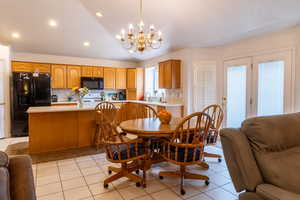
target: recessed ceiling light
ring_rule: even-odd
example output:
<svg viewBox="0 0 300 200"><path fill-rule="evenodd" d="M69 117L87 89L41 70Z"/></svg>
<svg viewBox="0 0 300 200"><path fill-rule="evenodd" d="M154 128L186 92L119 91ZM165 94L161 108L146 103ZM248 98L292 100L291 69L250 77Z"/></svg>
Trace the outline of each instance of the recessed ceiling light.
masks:
<svg viewBox="0 0 300 200"><path fill-rule="evenodd" d="M96 12L96 16L100 17L104 17L103 16L101 12Z"/></svg>
<svg viewBox="0 0 300 200"><path fill-rule="evenodd" d="M54 27L58 26L57 25L57 22L54 20L49 20L49 24L48 22L49 26Z"/></svg>
<svg viewBox="0 0 300 200"><path fill-rule="evenodd" d="M90 46L90 42L86 41L83 43L84 46L89 47Z"/></svg>
<svg viewBox="0 0 300 200"><path fill-rule="evenodd" d="M20 34L16 32L13 32L12 35L12 37L17 39L20 38Z"/></svg>

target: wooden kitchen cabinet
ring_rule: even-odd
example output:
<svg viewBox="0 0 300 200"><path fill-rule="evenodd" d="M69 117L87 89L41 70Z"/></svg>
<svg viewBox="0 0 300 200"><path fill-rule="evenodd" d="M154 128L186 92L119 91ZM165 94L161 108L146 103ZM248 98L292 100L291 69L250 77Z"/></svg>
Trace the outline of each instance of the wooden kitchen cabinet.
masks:
<svg viewBox="0 0 300 200"><path fill-rule="evenodd" d="M67 88L69 88L80 87L81 85L80 81L81 73L81 67L79 66L68 65L67 68Z"/></svg>
<svg viewBox="0 0 300 200"><path fill-rule="evenodd" d="M81 77L93 77L93 71L94 67L90 66L81 66Z"/></svg>
<svg viewBox="0 0 300 200"><path fill-rule="evenodd" d="M97 78L103 77L103 67L93 67L93 77L99 77Z"/></svg>
<svg viewBox="0 0 300 200"><path fill-rule="evenodd" d="M127 72L126 68L117 68L116 71L116 89L126 89L126 81L127 77L125 76L127 76Z"/></svg>
<svg viewBox="0 0 300 200"><path fill-rule="evenodd" d="M129 68L131 69L127 69L127 89L126 93L127 97L127 100L139 100L143 98L144 94L144 69L142 68Z"/></svg>
<svg viewBox="0 0 300 200"><path fill-rule="evenodd" d="M32 72L47 73L51 73L51 69L50 64L45 63L41 63L25 62L12 61L12 71L15 72Z"/></svg>
<svg viewBox="0 0 300 200"><path fill-rule="evenodd" d="M67 87L67 83L66 68L67 68L66 65L58 65L54 64L52 65L51 66L51 70L52 88L65 88Z"/></svg>
<svg viewBox="0 0 300 200"><path fill-rule="evenodd" d="M104 67L103 71L104 77L104 88L107 89L115 89L116 72L116 68L114 68Z"/></svg>
<svg viewBox="0 0 300 200"><path fill-rule="evenodd" d="M181 87L181 61L179 60L166 60L168 61L160 62L159 65L159 88L172 89L176 89Z"/></svg>

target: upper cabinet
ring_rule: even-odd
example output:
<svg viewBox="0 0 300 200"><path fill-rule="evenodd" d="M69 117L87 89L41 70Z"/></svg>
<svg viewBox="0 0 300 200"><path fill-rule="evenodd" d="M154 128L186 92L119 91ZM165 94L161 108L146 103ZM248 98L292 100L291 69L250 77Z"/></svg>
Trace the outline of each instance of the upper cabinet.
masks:
<svg viewBox="0 0 300 200"><path fill-rule="evenodd" d="M127 69L127 100L139 100L143 98L144 90L144 69L142 68L129 68L131 69Z"/></svg>
<svg viewBox="0 0 300 200"><path fill-rule="evenodd" d="M135 68L129 68L131 69L127 69L127 89L136 89L136 79L137 69Z"/></svg>
<svg viewBox="0 0 300 200"><path fill-rule="evenodd" d="M126 89L126 78L127 80L126 75L127 74L126 71L127 71L126 68L117 68L116 71L116 89Z"/></svg>
<svg viewBox="0 0 300 200"><path fill-rule="evenodd" d="M46 73L50 73L51 71L51 69L50 64L45 63L41 63L23 62L13 61L12 64L12 71L15 72L35 72Z"/></svg>
<svg viewBox="0 0 300 200"><path fill-rule="evenodd" d="M71 65L67 66L67 88L80 87L81 83L80 82L81 72L81 68L80 66L76 66Z"/></svg>
<svg viewBox="0 0 300 200"><path fill-rule="evenodd" d="M166 60L168 61L160 62L159 65L159 88L172 89L176 89L181 87L181 61L179 60Z"/></svg>
<svg viewBox="0 0 300 200"><path fill-rule="evenodd" d="M104 88L107 89L115 89L116 72L116 68L110 68L106 67L103 69L104 79Z"/></svg>
<svg viewBox="0 0 300 200"><path fill-rule="evenodd" d="M66 77L66 69L67 69L66 65L58 65L52 64L54 65L51 65L52 84L52 88L66 88L67 84Z"/></svg>
<svg viewBox="0 0 300 200"><path fill-rule="evenodd" d="M97 78L102 77L103 77L103 67L93 67L93 77L99 77Z"/></svg>
<svg viewBox="0 0 300 200"><path fill-rule="evenodd" d="M93 77L93 71L94 67L90 66L82 66L81 69L81 76L84 77Z"/></svg>

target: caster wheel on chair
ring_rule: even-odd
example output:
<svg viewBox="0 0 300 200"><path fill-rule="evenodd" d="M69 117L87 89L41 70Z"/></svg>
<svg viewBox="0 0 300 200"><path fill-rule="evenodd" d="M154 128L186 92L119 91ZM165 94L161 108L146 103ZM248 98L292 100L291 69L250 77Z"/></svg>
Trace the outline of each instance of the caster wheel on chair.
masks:
<svg viewBox="0 0 300 200"><path fill-rule="evenodd" d="M222 161L222 159L220 158L218 158L218 162L221 163Z"/></svg>
<svg viewBox="0 0 300 200"><path fill-rule="evenodd" d="M134 172L138 175L139 174L139 170L137 170Z"/></svg>
<svg viewBox="0 0 300 200"><path fill-rule="evenodd" d="M136 187L140 187L141 185L140 181L139 183L138 181L136 184Z"/></svg>
<svg viewBox="0 0 300 200"><path fill-rule="evenodd" d="M111 175L112 173L112 171L110 170L108 170L108 174Z"/></svg>
<svg viewBox="0 0 300 200"><path fill-rule="evenodd" d="M205 180L205 184L208 186L210 184L209 180Z"/></svg>
<svg viewBox="0 0 300 200"><path fill-rule="evenodd" d="M108 184L104 184L104 188L108 189L106 188L108 188Z"/></svg>
<svg viewBox="0 0 300 200"><path fill-rule="evenodd" d="M159 176L160 180L163 180L163 176Z"/></svg>
<svg viewBox="0 0 300 200"><path fill-rule="evenodd" d="M181 189L181 195L185 195L186 191L185 193L185 190Z"/></svg>
<svg viewBox="0 0 300 200"><path fill-rule="evenodd" d="M146 184L143 184L143 188L146 188Z"/></svg>

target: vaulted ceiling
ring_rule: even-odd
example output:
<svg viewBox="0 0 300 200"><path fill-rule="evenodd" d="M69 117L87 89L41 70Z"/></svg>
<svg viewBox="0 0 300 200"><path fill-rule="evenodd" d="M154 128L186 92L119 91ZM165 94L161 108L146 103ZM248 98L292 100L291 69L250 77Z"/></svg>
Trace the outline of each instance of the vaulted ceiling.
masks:
<svg viewBox="0 0 300 200"><path fill-rule="evenodd" d="M164 41L162 49L131 54L127 52L115 38L122 28L127 28L129 23L138 23L138 16L139 0L11 0L0 0L0 41L11 44L14 51L60 55L137 61L148 59L176 49L195 47L213 47L275 31L294 26L300 23L300 0L294 0L144 0L144 23L153 24L163 32ZM48 26L48 20L55 19L59 25L55 28ZM10 36L15 31L20 33L20 39L14 39ZM84 41L90 41L90 47L83 46ZM95 13L100 11L103 15L100 19Z"/></svg>

